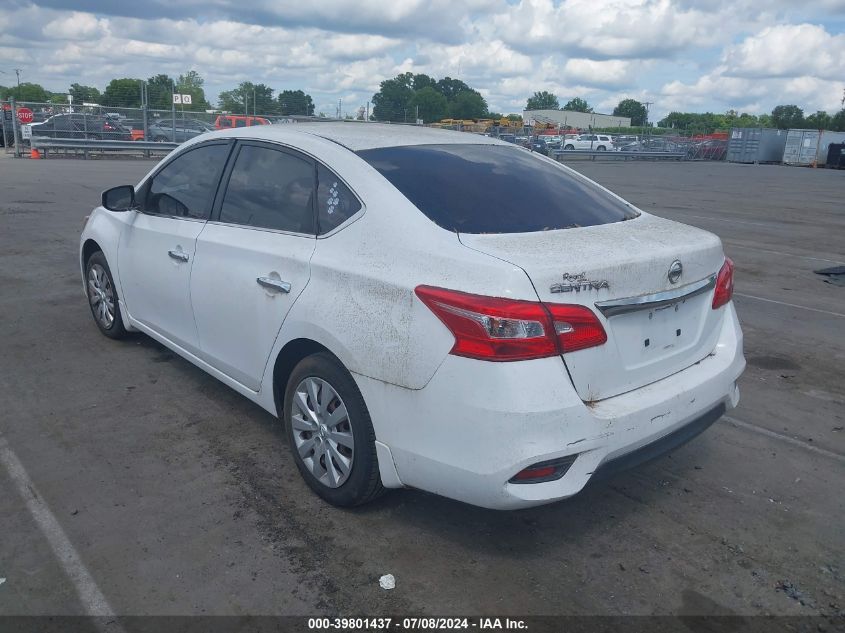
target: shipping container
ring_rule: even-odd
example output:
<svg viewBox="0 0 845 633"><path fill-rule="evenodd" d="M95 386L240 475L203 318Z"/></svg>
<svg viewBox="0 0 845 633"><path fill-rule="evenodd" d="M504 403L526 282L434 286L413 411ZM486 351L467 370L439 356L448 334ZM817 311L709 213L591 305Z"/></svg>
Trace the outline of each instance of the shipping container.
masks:
<svg viewBox="0 0 845 633"><path fill-rule="evenodd" d="M733 128L730 135L727 153L728 162L747 163L780 163L783 158L788 133L784 130L765 128Z"/></svg>
<svg viewBox="0 0 845 633"><path fill-rule="evenodd" d="M821 134L819 130L800 129L790 129L787 134L785 149L783 155L783 163L789 165L810 165L817 161L817 157L819 140Z"/></svg>
<svg viewBox="0 0 845 633"><path fill-rule="evenodd" d="M830 146L834 144L841 144L845 143L845 132L839 132L826 130L821 133L818 149L818 165L825 165L829 151Z"/></svg>

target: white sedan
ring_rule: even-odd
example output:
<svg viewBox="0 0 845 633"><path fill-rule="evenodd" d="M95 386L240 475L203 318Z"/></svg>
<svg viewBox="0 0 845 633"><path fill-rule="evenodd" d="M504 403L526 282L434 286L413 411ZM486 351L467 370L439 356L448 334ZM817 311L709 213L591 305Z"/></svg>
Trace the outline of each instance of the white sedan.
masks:
<svg viewBox="0 0 845 633"><path fill-rule="evenodd" d="M595 183L552 160L489 137L415 127L356 123L312 123L236 129L199 136L176 149L137 184L108 189L80 236L80 264L93 317L102 334L116 339L136 330L149 335L283 420L296 464L308 485L329 503L347 506L370 501L386 488L414 487L488 508L520 508L566 498L580 491L589 481L665 452L700 432L739 401L736 382L744 367L741 331L731 299L733 267L716 235L644 213Z"/></svg>

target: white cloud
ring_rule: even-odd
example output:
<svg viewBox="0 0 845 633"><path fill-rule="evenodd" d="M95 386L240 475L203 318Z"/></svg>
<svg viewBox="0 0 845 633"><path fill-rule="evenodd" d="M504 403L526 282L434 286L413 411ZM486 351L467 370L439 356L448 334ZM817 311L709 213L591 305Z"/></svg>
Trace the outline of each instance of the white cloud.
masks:
<svg viewBox="0 0 845 633"><path fill-rule="evenodd" d="M725 54L726 76L757 78L807 76L833 80L842 80L845 75L845 34L831 35L822 26L810 24L780 25L764 29L761 33L748 37L738 44L728 48Z"/></svg>

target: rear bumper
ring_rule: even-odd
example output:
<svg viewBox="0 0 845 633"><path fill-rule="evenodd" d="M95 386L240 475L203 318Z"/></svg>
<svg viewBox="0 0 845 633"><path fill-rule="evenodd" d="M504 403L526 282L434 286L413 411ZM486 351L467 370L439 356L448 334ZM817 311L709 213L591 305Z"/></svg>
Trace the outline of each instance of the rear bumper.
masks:
<svg viewBox="0 0 845 633"><path fill-rule="evenodd" d="M692 438L739 402L736 381L745 367L741 332L733 305L729 303L717 345L709 356L687 369L636 390L587 405L577 395L563 364L558 357L513 363L486 363L449 355L423 390L405 389L361 376L355 376L371 414L377 439L388 448L400 483L487 508L512 509L547 503L577 494L591 479L661 454ZM516 473L536 463L573 455L577 456L565 475L558 480L531 484L509 482ZM380 464L383 472L394 472L389 464Z"/></svg>
<svg viewBox="0 0 845 633"><path fill-rule="evenodd" d="M727 411L724 402L720 404L672 432L651 443L602 463L594 472L591 478L592 481L609 479L617 473L637 467L674 450L696 437L707 429L721 417Z"/></svg>

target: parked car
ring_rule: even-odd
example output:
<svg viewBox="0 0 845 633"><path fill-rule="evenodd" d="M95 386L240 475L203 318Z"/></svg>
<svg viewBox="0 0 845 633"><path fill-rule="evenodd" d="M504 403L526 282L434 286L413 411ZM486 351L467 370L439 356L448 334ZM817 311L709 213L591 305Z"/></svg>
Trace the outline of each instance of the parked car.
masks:
<svg viewBox="0 0 845 633"><path fill-rule="evenodd" d="M138 119L123 119L121 122L122 125L130 130L131 141L140 141L145 140L143 121Z"/></svg>
<svg viewBox="0 0 845 633"><path fill-rule="evenodd" d="M370 501L386 488L414 487L482 506L503 509L536 505L575 495L591 480L667 451L696 435L738 403L737 380L743 370L742 335L732 301L733 267L715 234L645 213L580 174L549 159L485 136L416 127L336 122L225 131L185 142L138 184L110 188L87 220L80 240L80 266L91 313L102 334L117 340L136 330L149 335L282 420L293 459L309 487L330 503L347 506Z"/></svg>
<svg viewBox="0 0 845 633"><path fill-rule="evenodd" d="M563 150L583 149L599 151L607 151L613 149L612 140L609 135L583 134L573 138L567 138L564 142Z"/></svg>
<svg viewBox="0 0 845 633"><path fill-rule="evenodd" d="M204 121L196 119L187 119L183 120L177 118L175 128L175 142L180 143L195 137L206 132L214 131L215 127ZM148 138L153 141L160 142L164 141L171 142L174 140L174 129L172 120L164 119L160 119L148 126Z"/></svg>
<svg viewBox="0 0 845 633"><path fill-rule="evenodd" d="M32 136L56 138L106 140L131 140L130 130L125 127L116 120L109 117L79 113L54 115L42 122L31 124Z"/></svg>
<svg viewBox="0 0 845 633"><path fill-rule="evenodd" d="M268 125L272 123L264 117L260 117L241 115L218 115L214 125L215 129L224 129L246 127L261 125Z"/></svg>

